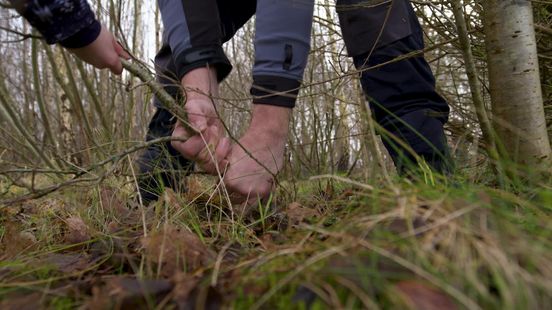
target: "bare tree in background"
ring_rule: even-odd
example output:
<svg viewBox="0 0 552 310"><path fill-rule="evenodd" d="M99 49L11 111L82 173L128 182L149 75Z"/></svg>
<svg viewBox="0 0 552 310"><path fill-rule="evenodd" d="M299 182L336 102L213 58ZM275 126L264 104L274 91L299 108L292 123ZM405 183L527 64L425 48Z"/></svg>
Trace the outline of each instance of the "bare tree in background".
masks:
<svg viewBox="0 0 552 310"><path fill-rule="evenodd" d="M527 163L540 159L550 158L551 152L550 144L545 121L534 25L531 1L509 0L488 0L481 1L484 9L484 23L485 31L494 124L498 135L501 139L505 150L514 162Z"/></svg>
<svg viewBox="0 0 552 310"><path fill-rule="evenodd" d="M15 184L32 193L43 187L66 180L92 166L94 174L84 174L89 180L98 181L117 172L117 177L125 177L131 191L134 185L128 159L123 166L118 155L143 144L144 134L153 109L150 103L152 94L143 84L129 75L114 78L109 72L94 70L57 46L47 46L13 10L1 9L0 14L0 181L0 187ZM535 43L530 1L429 0L412 2L422 23L427 48L423 51L435 74L438 89L452 107L447 133L458 167L471 173L474 181L496 157L488 152L492 142L493 124L506 147L505 154L521 162L551 155L544 120L540 82L543 86L549 129L552 133L552 6L547 3L535 3L541 73L540 81ZM297 180L328 173L336 173L374 183L389 179L387 171L392 171L392 163L375 131L376 123L368 116L370 111L360 88L357 72L345 51L335 10L335 0L317 0L313 30L312 49L302 88L294 111L286 166L280 177ZM161 39L162 25L155 3L132 0L96 0L91 2L98 16L132 53L153 71L152 59ZM219 110L233 137L240 137L246 126L252 99L248 91L251 80L250 70L254 60L254 18L224 47L235 68L221 88ZM480 3L487 11L488 66L483 30L483 16ZM492 113L487 74L489 69L492 89ZM487 152L480 152L487 145Z"/></svg>

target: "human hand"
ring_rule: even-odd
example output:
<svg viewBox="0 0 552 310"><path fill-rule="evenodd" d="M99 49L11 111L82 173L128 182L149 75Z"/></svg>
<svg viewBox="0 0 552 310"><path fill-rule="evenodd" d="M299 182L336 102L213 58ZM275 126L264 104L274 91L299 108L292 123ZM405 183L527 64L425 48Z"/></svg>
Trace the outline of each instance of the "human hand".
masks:
<svg viewBox="0 0 552 310"><path fill-rule="evenodd" d="M227 164L226 158L230 151L231 144L229 139L224 136L224 128L221 121L218 116L212 101L206 97L199 99L189 99L186 103L185 108L188 118L188 122L196 132L190 132L178 121L175 126L172 136L174 138L187 139L186 141L172 140L171 145L187 159L195 161L202 169L211 174L217 174L217 167L221 173L225 168Z"/></svg>
<svg viewBox="0 0 552 310"><path fill-rule="evenodd" d="M233 202L247 206L254 205L258 200L262 200L268 197L274 188L274 175L282 168L283 157L283 148L277 148L282 150L275 150L268 146L272 142L262 143L262 148L259 144L259 137L255 134L247 134L239 140L240 144L234 144L227 159L229 164L228 168L224 177L224 181L226 188L230 194Z"/></svg>
<svg viewBox="0 0 552 310"><path fill-rule="evenodd" d="M131 57L116 40L106 27L102 25L101 31L98 37L90 44L82 48L68 49L79 58L84 61L99 69L107 68L115 74L120 75L123 70L122 64L120 58L128 59Z"/></svg>
<svg viewBox="0 0 552 310"><path fill-rule="evenodd" d="M283 167L285 148L288 136L288 126L291 113L291 109L267 105L254 105L251 123L248 129L239 142L233 145L228 158L229 167L224 177L226 187L235 202L244 203L247 207L253 205L259 200L267 198L273 190L275 181L274 177Z"/></svg>

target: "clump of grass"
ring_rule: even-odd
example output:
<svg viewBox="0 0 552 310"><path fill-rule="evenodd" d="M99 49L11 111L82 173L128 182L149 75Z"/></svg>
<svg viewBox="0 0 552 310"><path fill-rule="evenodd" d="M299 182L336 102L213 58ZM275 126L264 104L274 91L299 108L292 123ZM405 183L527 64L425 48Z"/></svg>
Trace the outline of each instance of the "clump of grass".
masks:
<svg viewBox="0 0 552 310"><path fill-rule="evenodd" d="M2 209L2 261L0 269L0 299L8 305L15 297L39 291L42 306L65 308L84 305L100 298L101 288L110 276L129 277L142 281L149 279L166 279L173 291L158 298L158 291L149 288L138 292L157 296L155 300L166 305L203 304L210 301L237 308L386 308L423 307L424 302L444 303L470 309L542 309L552 307L551 187L548 183L517 185L515 192L502 190L494 186L469 183L457 175L455 180L444 182L433 176L419 181L397 180L393 184L385 183L364 186L346 179L319 179L284 185L270 203L246 217L233 213L213 179L197 177L191 181L189 193L179 194L168 191L159 202L145 209L130 199L133 189L129 186L117 186L119 179L111 178L108 183L76 195L70 191L61 192L34 202ZM174 263L161 266L164 244L156 244L155 257L144 246L143 238L159 238L172 247L187 246L179 235L194 234L210 254L209 259L197 264L190 264L190 254L194 249L172 251ZM70 216L79 216L89 229L90 240L77 244L68 244L64 236L66 229L62 221ZM74 263L83 265L70 271L58 268L44 273L47 265L38 258L53 253L65 255L84 254ZM6 238L7 226L11 234L19 230L31 233L36 238L26 247L9 250L21 235ZM120 287L126 297L119 300L140 299L130 287ZM297 213L297 207L317 212ZM168 226L172 234L162 238Z"/></svg>

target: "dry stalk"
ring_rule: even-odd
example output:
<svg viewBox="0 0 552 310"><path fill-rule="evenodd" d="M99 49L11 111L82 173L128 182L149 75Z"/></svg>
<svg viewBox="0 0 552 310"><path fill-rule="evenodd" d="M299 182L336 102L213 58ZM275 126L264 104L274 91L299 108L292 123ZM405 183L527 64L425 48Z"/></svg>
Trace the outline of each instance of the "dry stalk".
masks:
<svg viewBox="0 0 552 310"><path fill-rule="evenodd" d="M177 101L164 89L162 85L156 82L149 70L148 70L138 63L134 63L128 60L121 59L124 68L134 76L138 78L150 89L160 102L163 108L175 115L182 124L188 131L195 132L195 131L187 120L187 116L182 104L180 106ZM185 103L185 98L183 100Z"/></svg>

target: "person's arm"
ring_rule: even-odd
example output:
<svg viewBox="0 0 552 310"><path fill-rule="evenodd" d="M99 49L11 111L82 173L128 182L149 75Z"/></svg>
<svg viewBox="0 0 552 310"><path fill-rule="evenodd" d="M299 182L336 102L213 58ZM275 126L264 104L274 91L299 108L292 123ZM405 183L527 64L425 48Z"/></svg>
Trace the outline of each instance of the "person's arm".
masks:
<svg viewBox="0 0 552 310"><path fill-rule="evenodd" d="M47 0L43 1L33 0L10 0L15 9L40 33L48 44L58 43L72 52L84 61L100 69L107 68L119 75L122 71L122 66L119 57L128 57L128 55L107 29L100 24L86 0Z"/></svg>
<svg viewBox="0 0 552 310"><path fill-rule="evenodd" d="M175 139L187 137L186 141L173 140L171 145L186 158L194 161L206 171L213 174L223 169L226 164L224 160L230 150L230 141L224 137L224 128L216 110L216 102L218 95L218 83L224 79L230 72L232 67L222 48L222 39L217 0L176 1L172 0L159 0L158 3L164 27L164 40L170 47L175 70L175 74L182 87L186 100L185 107L190 125L194 128L196 132L189 132L178 121L172 135Z"/></svg>
<svg viewBox="0 0 552 310"><path fill-rule="evenodd" d="M255 48L255 62L253 70L253 84L251 91L254 103L250 125L245 134L240 139L240 143L233 146L228 160L230 164L225 179L226 187L238 200L249 204L258 202L258 199L267 198L273 189L274 183L273 177L283 168L286 142L288 138L291 113L296 101L309 54L314 4L314 0L257 0Z"/></svg>

